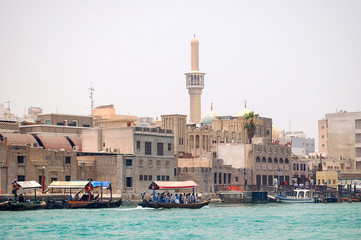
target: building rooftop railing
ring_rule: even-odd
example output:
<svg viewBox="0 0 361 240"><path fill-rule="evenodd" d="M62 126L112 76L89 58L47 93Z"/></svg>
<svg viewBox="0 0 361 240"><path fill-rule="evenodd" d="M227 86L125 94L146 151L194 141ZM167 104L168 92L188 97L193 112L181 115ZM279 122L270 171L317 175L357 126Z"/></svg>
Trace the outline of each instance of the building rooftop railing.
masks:
<svg viewBox="0 0 361 240"><path fill-rule="evenodd" d="M173 133L173 131L168 129L163 129L158 127L156 128L140 127L135 127L133 128L135 132L153 133L163 134L167 134L172 135Z"/></svg>

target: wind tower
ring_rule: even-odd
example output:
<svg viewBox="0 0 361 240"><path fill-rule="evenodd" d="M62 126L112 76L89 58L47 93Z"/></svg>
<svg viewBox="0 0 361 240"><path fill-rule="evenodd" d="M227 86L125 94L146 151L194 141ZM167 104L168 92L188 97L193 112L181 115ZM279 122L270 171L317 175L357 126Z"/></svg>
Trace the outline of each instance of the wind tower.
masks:
<svg viewBox="0 0 361 240"><path fill-rule="evenodd" d="M195 36L191 41L191 72L185 73L186 77L186 87L188 90L190 97L190 122L198 125L201 121L201 98L202 90L204 87L204 77L205 73L199 71L199 41Z"/></svg>

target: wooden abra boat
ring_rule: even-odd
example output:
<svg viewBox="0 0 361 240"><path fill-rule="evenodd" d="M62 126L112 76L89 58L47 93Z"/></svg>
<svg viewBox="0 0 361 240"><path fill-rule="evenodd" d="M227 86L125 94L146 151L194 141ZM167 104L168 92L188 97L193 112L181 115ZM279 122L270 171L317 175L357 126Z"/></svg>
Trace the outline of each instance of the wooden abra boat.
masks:
<svg viewBox="0 0 361 240"><path fill-rule="evenodd" d="M14 201L8 201L1 203L0 204L0 210L16 211L27 210L31 210L44 209L46 206L46 202L37 200L36 197L36 188L41 188L41 185L35 181L23 181L17 182L15 179L12 184L13 185L14 197ZM35 198L33 202L29 200L25 201L24 197L21 193L18 197L18 192L21 188L25 190L28 189L34 189L35 194Z"/></svg>
<svg viewBox="0 0 361 240"><path fill-rule="evenodd" d="M210 201L211 200L204 201L197 203L178 204L176 203L159 203L155 201L151 201L143 200L143 204L139 204L143 207L156 208L181 208L198 209L208 205Z"/></svg>
<svg viewBox="0 0 361 240"><path fill-rule="evenodd" d="M153 197L151 200L147 200L143 199L143 203L138 204L143 207L156 208L179 208L198 209L208 205L210 201L210 199L206 201L199 202L179 203L161 202L157 202L155 196L155 190L168 190L193 189L193 195L194 193L194 188L195 188L197 184L195 182L191 181L154 181L148 188L153 190Z"/></svg>
<svg viewBox="0 0 361 240"><path fill-rule="evenodd" d="M117 200L112 200L112 184L108 181L54 181L47 187L50 189L64 189L64 191L69 188L69 193L68 208L72 209L85 208L112 208L121 206L122 201L121 199ZM103 200L103 189L107 189L110 190L110 200ZM94 188L100 188L101 192L101 197L97 196L94 199L94 195L92 192ZM73 200L71 190L81 190L75 194L76 198ZM85 192L80 199L79 200L78 193Z"/></svg>

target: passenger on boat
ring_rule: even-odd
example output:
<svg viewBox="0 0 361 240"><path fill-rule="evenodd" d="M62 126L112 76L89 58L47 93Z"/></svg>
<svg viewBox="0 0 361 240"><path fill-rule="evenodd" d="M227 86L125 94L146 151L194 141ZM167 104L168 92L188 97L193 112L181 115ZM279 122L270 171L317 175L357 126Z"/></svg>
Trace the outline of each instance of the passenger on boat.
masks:
<svg viewBox="0 0 361 240"><path fill-rule="evenodd" d="M68 201L72 201L72 196L70 194L68 197Z"/></svg>
<svg viewBox="0 0 361 240"><path fill-rule="evenodd" d="M178 204L180 203L179 198L177 194L175 194L175 198L174 201L177 205Z"/></svg>
<svg viewBox="0 0 361 240"><path fill-rule="evenodd" d="M195 197L195 202L198 203L199 202L198 198L198 194L196 194Z"/></svg>
<svg viewBox="0 0 361 240"><path fill-rule="evenodd" d="M19 198L19 202L25 202L25 199L22 193L21 195L20 193Z"/></svg>
<svg viewBox="0 0 361 240"><path fill-rule="evenodd" d="M160 202L161 198L161 196L158 192L157 198L157 202Z"/></svg>

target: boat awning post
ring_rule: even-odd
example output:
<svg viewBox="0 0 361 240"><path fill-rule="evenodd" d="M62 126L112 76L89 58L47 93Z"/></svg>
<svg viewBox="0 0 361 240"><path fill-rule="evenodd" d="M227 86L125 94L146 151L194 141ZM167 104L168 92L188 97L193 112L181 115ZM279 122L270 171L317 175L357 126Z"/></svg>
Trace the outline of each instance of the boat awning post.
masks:
<svg viewBox="0 0 361 240"><path fill-rule="evenodd" d="M103 182L101 182L101 202L103 199Z"/></svg>
<svg viewBox="0 0 361 240"><path fill-rule="evenodd" d="M154 182L152 182L153 198L153 200L154 202L156 198L155 194L156 195L154 187Z"/></svg>
<svg viewBox="0 0 361 240"><path fill-rule="evenodd" d="M110 201L112 201L112 186L110 182Z"/></svg>
<svg viewBox="0 0 361 240"><path fill-rule="evenodd" d="M38 200L36 198L36 189L34 189L34 193L35 193L34 197L34 201Z"/></svg>

